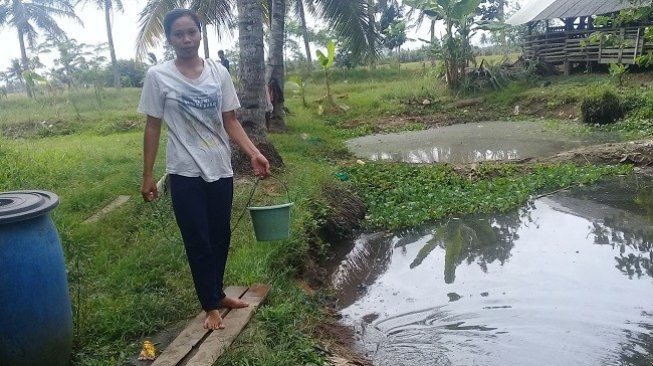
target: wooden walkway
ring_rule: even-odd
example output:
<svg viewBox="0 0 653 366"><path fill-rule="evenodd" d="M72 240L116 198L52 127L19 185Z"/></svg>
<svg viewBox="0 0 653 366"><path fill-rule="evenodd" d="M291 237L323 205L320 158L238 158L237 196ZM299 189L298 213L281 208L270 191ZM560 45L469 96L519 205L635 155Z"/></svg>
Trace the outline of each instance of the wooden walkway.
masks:
<svg viewBox="0 0 653 366"><path fill-rule="evenodd" d="M241 287L233 286L225 289L225 293L229 296L240 298L248 302L251 306L241 309L219 309L225 326L223 330L212 331L202 328L205 317L204 311L195 317L179 335L156 359L150 366L210 366L218 359L241 332L265 298L272 286L256 284L249 287Z"/></svg>

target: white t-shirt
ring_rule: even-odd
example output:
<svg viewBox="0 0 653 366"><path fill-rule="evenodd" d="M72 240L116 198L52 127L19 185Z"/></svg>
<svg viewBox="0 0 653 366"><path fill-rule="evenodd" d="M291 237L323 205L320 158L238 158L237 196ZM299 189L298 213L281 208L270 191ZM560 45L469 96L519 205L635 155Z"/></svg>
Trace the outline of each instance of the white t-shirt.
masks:
<svg viewBox="0 0 653 366"><path fill-rule="evenodd" d="M221 65L209 60L204 60L204 68L201 75L196 79L189 79L179 71L172 60L152 67L147 71L137 112L164 119L168 127L168 140L166 154L166 172L188 177L201 177L208 182L233 176L229 138L223 125L222 113L240 108L240 104L229 72Z"/></svg>

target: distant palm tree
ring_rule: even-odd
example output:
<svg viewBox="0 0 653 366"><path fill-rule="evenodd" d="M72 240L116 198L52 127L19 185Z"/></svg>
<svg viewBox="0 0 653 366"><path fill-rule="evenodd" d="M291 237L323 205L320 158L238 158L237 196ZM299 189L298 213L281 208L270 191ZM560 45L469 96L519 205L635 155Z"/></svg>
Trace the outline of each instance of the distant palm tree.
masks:
<svg viewBox="0 0 653 366"><path fill-rule="evenodd" d="M350 0L346 1L338 0L310 0L315 2L321 17L325 19L340 37L346 42L346 46L352 53L356 57L368 56L373 59L378 55L378 51L376 47L376 42L378 38L378 33L375 29L374 22L376 4L374 0Z"/></svg>
<svg viewBox="0 0 653 366"><path fill-rule="evenodd" d="M312 64L312 55L310 49L310 42L306 19L307 13L314 17L326 20L334 31L346 44L345 46L357 56L376 55L375 45L376 35L374 29L374 12L376 8L375 0L288 0L287 5L298 18L308 62Z"/></svg>
<svg viewBox="0 0 653 366"><path fill-rule="evenodd" d="M0 4L0 27L7 25L16 29L21 53L22 70L25 71L29 70L29 60L27 55L25 41L27 42L30 47L34 47L38 35L37 28L40 28L53 37L58 37L65 38L65 33L57 24L53 16L64 17L73 19L81 23L74 11L74 7L71 0L3 0ZM27 93L30 98L33 97L33 91L29 84L26 84Z"/></svg>
<svg viewBox="0 0 653 366"><path fill-rule="evenodd" d="M10 66L6 71L7 77L11 79L13 84L14 82L18 82L19 85L24 88L25 86L25 82L21 75L23 70L20 59L11 59Z"/></svg>
<svg viewBox="0 0 653 366"><path fill-rule="evenodd" d="M310 47L310 42L306 20L306 10L308 10L311 14L316 15L316 10L312 0L289 0L289 6L298 18L299 18L300 30L303 40L308 64L312 64L312 57Z"/></svg>
<svg viewBox="0 0 653 366"><path fill-rule="evenodd" d="M94 3L97 7L99 9L104 11L108 42L113 74L113 82L114 88L120 88L121 84L120 77L113 39L112 30L111 15L114 8L120 12L124 12L124 8L121 0L81 0L83 4L90 3Z"/></svg>

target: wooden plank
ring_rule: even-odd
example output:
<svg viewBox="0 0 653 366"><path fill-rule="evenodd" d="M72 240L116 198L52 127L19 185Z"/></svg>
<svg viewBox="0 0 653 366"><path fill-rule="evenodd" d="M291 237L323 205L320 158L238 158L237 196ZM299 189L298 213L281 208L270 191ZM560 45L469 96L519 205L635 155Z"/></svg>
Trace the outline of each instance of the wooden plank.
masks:
<svg viewBox="0 0 653 366"><path fill-rule="evenodd" d="M251 306L241 309L232 309L223 320L225 326L225 330L214 331L202 342L197 352L184 366L210 366L222 355L244 328L253 315L256 310L264 300L271 288L269 285L256 285L250 286L249 290L243 295L242 299L248 302Z"/></svg>
<svg viewBox="0 0 653 366"><path fill-rule="evenodd" d="M150 366L175 366L201 341L202 341L210 330L204 329L205 312L199 313L179 335L160 355ZM225 295L233 297L241 297L247 291L247 287L233 286L225 288ZM226 313L228 309L221 309L221 315Z"/></svg>
<svg viewBox="0 0 653 366"><path fill-rule="evenodd" d="M130 195L120 195L108 205L87 219L82 223L86 224L93 223L98 221L107 214L121 206L125 203L130 199Z"/></svg>

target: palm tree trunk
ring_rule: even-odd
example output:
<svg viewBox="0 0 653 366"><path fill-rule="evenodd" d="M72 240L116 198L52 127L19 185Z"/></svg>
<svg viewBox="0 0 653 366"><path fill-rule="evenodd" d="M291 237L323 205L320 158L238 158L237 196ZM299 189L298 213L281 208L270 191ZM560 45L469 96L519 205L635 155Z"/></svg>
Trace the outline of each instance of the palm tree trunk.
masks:
<svg viewBox="0 0 653 366"><path fill-rule="evenodd" d="M208 41L208 35L207 26L205 21L204 20L201 24L201 28L203 41L204 57L206 58L210 58L209 48Z"/></svg>
<svg viewBox="0 0 653 366"><path fill-rule="evenodd" d="M284 90L285 77L283 51L284 46L285 24L285 0L272 0L271 5L271 17L270 38L267 76L269 91L273 108L268 123L268 131L285 131Z"/></svg>
<svg viewBox="0 0 653 366"><path fill-rule="evenodd" d="M369 51L368 60L371 68L374 69L376 68L375 58L376 56L376 43L375 7L375 0L368 0L368 5L367 12L368 21L367 38L369 46Z"/></svg>
<svg viewBox="0 0 653 366"><path fill-rule="evenodd" d="M307 59L307 62L312 65L312 57L311 53L307 27L305 16L305 13L303 5L303 0L296 0L297 4L298 12L300 20L300 28L302 35L303 40Z"/></svg>
<svg viewBox="0 0 653 366"><path fill-rule="evenodd" d="M435 43L435 27L436 21L435 19L431 19L430 30L430 36L431 46L433 47ZM436 66L435 65L435 56L432 54L430 54L431 64L432 67Z"/></svg>
<svg viewBox="0 0 653 366"><path fill-rule="evenodd" d="M268 140L265 124L266 89L265 80L264 44L262 11L260 1L256 0L237 0L240 51L239 56L239 96L242 107L238 111L238 118L247 134L252 141L267 158L270 162L271 166L276 167L283 165L282 160L275 148ZM250 163L247 156L237 149L233 149L232 164L235 172L243 173L248 172Z"/></svg>
<svg viewBox="0 0 653 366"><path fill-rule="evenodd" d="M21 53L21 60L23 71L29 71L29 62L27 56L25 45L24 38L22 30L18 27L18 37ZM34 98L34 93L31 86L24 78L21 73L20 78L25 81L25 85L27 94L29 98Z"/></svg>
<svg viewBox="0 0 653 366"><path fill-rule="evenodd" d="M111 0L104 0L105 24L106 24L108 44L109 48L112 68L113 74L113 82L114 88L119 89L121 85L120 78L120 74L117 61L113 39L112 33L112 29L110 13L111 7Z"/></svg>

